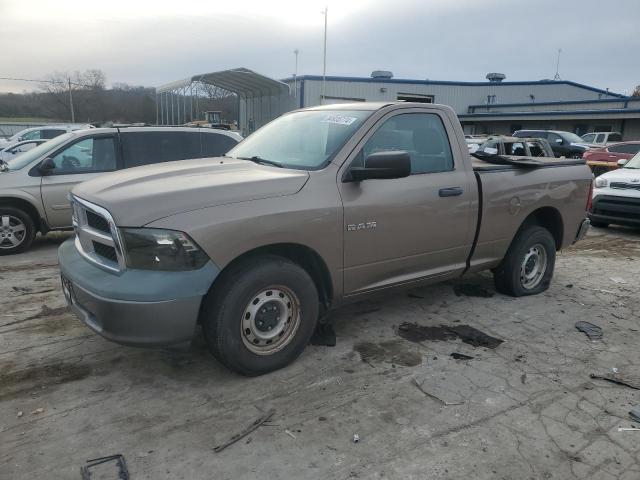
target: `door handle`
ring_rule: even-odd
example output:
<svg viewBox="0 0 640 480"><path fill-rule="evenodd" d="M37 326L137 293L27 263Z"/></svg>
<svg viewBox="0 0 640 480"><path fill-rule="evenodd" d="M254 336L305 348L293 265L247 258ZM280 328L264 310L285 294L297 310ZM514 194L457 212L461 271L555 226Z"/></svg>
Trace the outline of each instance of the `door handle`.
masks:
<svg viewBox="0 0 640 480"><path fill-rule="evenodd" d="M463 189L460 187L446 187L448 188L443 188L439 190L439 196L442 197L446 197L459 196L463 194Z"/></svg>

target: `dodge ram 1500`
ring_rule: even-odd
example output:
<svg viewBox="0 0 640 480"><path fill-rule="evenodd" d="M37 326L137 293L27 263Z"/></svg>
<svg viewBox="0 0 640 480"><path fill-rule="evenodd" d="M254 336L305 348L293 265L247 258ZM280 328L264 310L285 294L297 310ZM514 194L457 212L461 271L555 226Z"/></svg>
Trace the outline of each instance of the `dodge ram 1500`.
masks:
<svg viewBox="0 0 640 480"><path fill-rule="evenodd" d="M461 125L451 107L411 103L360 103L316 107L287 113L252 134L223 157L149 165L104 175L74 187L71 198L76 236L60 246L59 256L64 294L75 312L89 327L110 340L130 345L169 345L191 340L198 323L214 356L231 369L246 375L258 375L286 366L304 350L319 320L332 308L382 291L437 282L488 269L493 271L497 291L514 296L537 294L550 287L557 251L583 237L590 223L585 214L591 197L592 174L582 159L521 158L486 154L474 159L468 153Z"/></svg>

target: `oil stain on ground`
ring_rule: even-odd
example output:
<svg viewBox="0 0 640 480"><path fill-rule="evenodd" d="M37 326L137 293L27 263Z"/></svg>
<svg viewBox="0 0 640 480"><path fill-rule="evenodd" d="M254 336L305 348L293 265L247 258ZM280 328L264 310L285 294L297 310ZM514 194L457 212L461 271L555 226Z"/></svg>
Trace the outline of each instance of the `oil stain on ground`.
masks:
<svg viewBox="0 0 640 480"><path fill-rule="evenodd" d="M420 365L422 361L422 356L418 353L407 348L405 343L395 340L377 343L369 342L362 342L355 345L354 350L358 352L363 362L371 364L383 362L410 367Z"/></svg>
<svg viewBox="0 0 640 480"><path fill-rule="evenodd" d="M47 387L79 380L86 378L91 374L91 366L84 364L75 364L61 363L38 365L21 370L0 375L0 400L17 396L25 392L31 391L37 388Z"/></svg>
<svg viewBox="0 0 640 480"><path fill-rule="evenodd" d="M434 326L425 326L414 323L405 322L398 327L397 334L401 337L412 342L433 341L446 341L459 339L463 342L476 347L484 347L494 349L503 342L503 340L493 337L475 328L468 325L464 325L448 326L444 325Z"/></svg>
<svg viewBox="0 0 640 480"><path fill-rule="evenodd" d="M494 296L494 293L488 290L480 285L474 284L457 284L452 287L456 296L480 297L481 298L490 298Z"/></svg>

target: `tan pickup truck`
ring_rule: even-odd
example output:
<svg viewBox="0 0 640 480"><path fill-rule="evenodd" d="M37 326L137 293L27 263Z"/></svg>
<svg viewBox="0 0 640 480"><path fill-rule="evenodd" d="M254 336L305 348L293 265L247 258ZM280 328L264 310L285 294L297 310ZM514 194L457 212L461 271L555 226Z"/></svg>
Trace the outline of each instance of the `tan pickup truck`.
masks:
<svg viewBox="0 0 640 480"><path fill-rule="evenodd" d="M224 365L244 375L259 375L286 366L303 351L318 322L331 308L391 289L437 282L491 268L498 291L515 296L536 294L550 287L557 251L583 237L589 225L586 215L593 176L582 160L527 158L480 154L482 160L470 157L456 114L447 106L404 103L362 103L317 107L288 113L252 134L223 157L146 166L105 175L75 187L72 196L76 237L60 246L59 256L64 294L78 316L91 328L112 341L133 345L167 345L189 341L200 323L211 351Z"/></svg>

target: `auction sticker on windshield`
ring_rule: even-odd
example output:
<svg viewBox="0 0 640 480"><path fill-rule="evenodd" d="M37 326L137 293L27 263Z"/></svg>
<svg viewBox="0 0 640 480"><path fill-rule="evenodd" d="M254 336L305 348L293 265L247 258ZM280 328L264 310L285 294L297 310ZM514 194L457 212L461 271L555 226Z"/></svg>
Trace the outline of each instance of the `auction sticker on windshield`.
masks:
<svg viewBox="0 0 640 480"><path fill-rule="evenodd" d="M357 120L357 118L348 116L336 115L329 115L321 122L326 123L330 123L342 125L350 125Z"/></svg>

